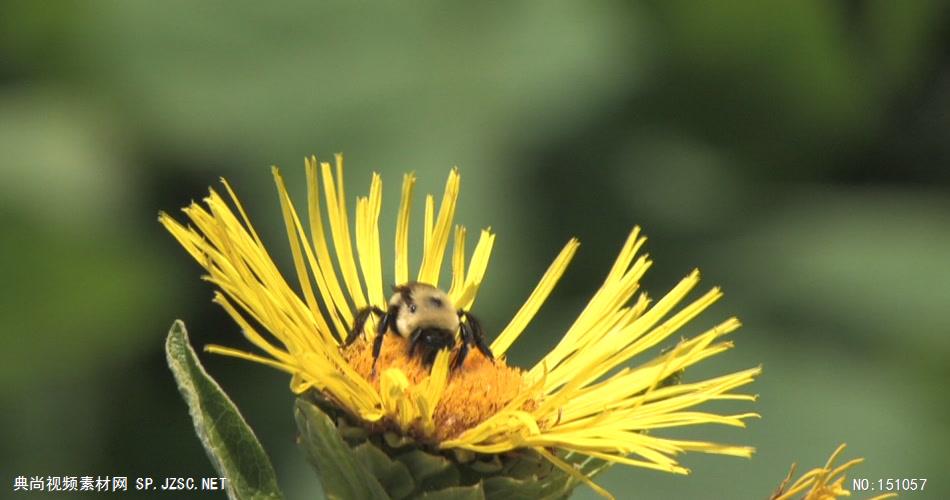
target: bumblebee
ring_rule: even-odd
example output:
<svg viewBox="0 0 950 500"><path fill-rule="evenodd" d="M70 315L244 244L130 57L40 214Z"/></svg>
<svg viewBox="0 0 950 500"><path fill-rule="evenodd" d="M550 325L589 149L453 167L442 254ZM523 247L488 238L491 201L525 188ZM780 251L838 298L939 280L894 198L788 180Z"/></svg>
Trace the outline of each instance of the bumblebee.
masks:
<svg viewBox="0 0 950 500"><path fill-rule="evenodd" d="M388 303L388 309L384 311L375 305L357 311L352 329L343 343L348 347L361 334L370 315L375 315L380 318L376 330L377 334L372 347L373 361L373 373L380 353L384 334L394 333L409 340L408 356L421 356L424 365L431 366L439 350L454 348L457 342L456 332L461 342L461 346L452 364L453 369L460 367L473 346L494 363L494 356L485 341L484 333L478 320L467 311L456 309L448 295L440 289L431 285L414 281L392 287L394 292Z"/></svg>

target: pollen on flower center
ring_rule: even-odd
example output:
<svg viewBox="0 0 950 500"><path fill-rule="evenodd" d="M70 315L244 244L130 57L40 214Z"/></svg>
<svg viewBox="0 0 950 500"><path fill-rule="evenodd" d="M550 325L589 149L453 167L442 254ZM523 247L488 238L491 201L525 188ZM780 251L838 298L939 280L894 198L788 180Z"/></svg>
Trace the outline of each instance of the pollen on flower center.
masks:
<svg viewBox="0 0 950 500"><path fill-rule="evenodd" d="M476 426L499 411L526 389L523 372L520 368L508 366L504 359L497 359L493 363L474 348L469 353L461 367L450 371L445 390L433 413L434 435L418 437L439 442L456 437L466 430ZM352 368L379 390L380 386L380 374L391 368L400 369L412 385L418 384L430 375L430 368L423 365L420 356L407 356L409 341L398 335L385 335L376 368L376 374L371 376L373 363L372 342L364 339L358 340L343 350L344 357ZM535 401L529 399L524 405L529 406L536 405ZM451 354L453 358L457 353L457 347Z"/></svg>

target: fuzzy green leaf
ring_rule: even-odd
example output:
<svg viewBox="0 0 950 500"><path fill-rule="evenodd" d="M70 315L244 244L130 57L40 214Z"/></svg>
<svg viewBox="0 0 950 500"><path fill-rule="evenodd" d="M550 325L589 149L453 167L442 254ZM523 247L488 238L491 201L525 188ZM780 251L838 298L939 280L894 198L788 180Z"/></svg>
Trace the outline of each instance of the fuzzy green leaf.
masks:
<svg viewBox="0 0 950 500"><path fill-rule="evenodd" d="M517 479L529 479L533 480L538 477L543 477L557 470L551 464L535 452L528 450L520 450L517 452L517 460L509 460L502 471L503 475Z"/></svg>
<svg viewBox="0 0 950 500"><path fill-rule="evenodd" d="M254 434L234 404L215 381L204 370L190 344L184 324L179 320L172 325L165 344L167 362L176 380L179 390L188 406L196 431L214 467L222 476L227 478L227 492L230 499L275 500L283 498L278 487L274 470L265 452Z"/></svg>
<svg viewBox="0 0 950 500"><path fill-rule="evenodd" d="M327 499L386 499L390 498L374 475L354 455L350 448L340 435L336 426L330 418L316 406L299 398L295 406L295 418L307 456L318 471Z"/></svg>
<svg viewBox="0 0 950 500"><path fill-rule="evenodd" d="M403 463L393 460L377 447L369 442L365 442L352 448L353 455L363 463L380 483L393 500L400 500L410 495L416 486L409 471Z"/></svg>
<svg viewBox="0 0 950 500"><path fill-rule="evenodd" d="M394 457L406 466L412 474L417 485L417 491L431 491L459 485L460 481L460 475L458 470L452 462L444 457L427 453L417 449Z"/></svg>

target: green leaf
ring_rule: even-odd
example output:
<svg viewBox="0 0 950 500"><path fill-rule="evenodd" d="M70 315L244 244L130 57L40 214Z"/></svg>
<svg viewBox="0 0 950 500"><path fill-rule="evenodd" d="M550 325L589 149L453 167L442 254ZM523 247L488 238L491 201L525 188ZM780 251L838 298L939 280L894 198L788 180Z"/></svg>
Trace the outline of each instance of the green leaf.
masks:
<svg viewBox="0 0 950 500"><path fill-rule="evenodd" d="M551 500L567 498L579 482L567 474L557 469L553 469L543 477L531 476L519 479L508 476L497 476L485 479L482 484L486 498L490 499L531 500Z"/></svg>
<svg viewBox="0 0 950 500"><path fill-rule="evenodd" d="M465 465L474 472L487 475L498 472L504 467L498 455L489 455L489 458L478 460L473 460Z"/></svg>
<svg viewBox="0 0 950 500"><path fill-rule="evenodd" d="M307 455L317 470L327 498L332 499L386 499L390 498L374 475L354 455L350 448L340 435L332 420L316 406L298 397L295 407L295 417Z"/></svg>
<svg viewBox="0 0 950 500"><path fill-rule="evenodd" d="M538 477L546 476L556 470L550 463L538 454L530 450L518 450L512 454L518 459L509 460L503 469L502 475L518 479L534 479Z"/></svg>
<svg viewBox="0 0 950 500"><path fill-rule="evenodd" d="M400 462L393 460L377 447L369 442L365 442L352 448L353 455L365 465L388 493L395 500L399 500L408 496L415 489L415 484L409 471L405 465Z"/></svg>
<svg viewBox="0 0 950 500"><path fill-rule="evenodd" d="M395 458L406 466L412 474L417 485L417 491L425 491L436 490L459 485L460 475L458 470L451 461L443 457L427 453L421 450L416 449L400 455Z"/></svg>
<svg viewBox="0 0 950 500"><path fill-rule="evenodd" d="M165 344L167 361L190 412L196 432L216 470L227 479L227 491L230 499L274 500L283 498L278 487L274 470L260 443L234 404L215 381L204 370L189 342L184 323L178 320L172 325Z"/></svg>

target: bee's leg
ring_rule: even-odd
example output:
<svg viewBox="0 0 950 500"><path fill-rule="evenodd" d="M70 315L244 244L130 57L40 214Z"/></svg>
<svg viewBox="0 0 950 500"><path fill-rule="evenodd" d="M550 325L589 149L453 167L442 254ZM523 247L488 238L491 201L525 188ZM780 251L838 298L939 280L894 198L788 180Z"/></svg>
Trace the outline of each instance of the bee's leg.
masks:
<svg viewBox="0 0 950 500"><path fill-rule="evenodd" d="M462 334L462 343L457 354L455 359L452 364L452 369L456 369L460 368L463 364L467 356L469 349L469 342L466 338L467 334L468 326L463 324L461 328Z"/></svg>
<svg viewBox="0 0 950 500"><path fill-rule="evenodd" d="M373 312L382 317L377 327L377 333L373 345L373 363L371 372L371 376L376 374L376 363L380 353L384 335L389 331L391 327L395 329L395 318L399 308L395 306L390 306L388 311L384 312L377 307L373 307Z"/></svg>
<svg viewBox="0 0 950 500"><path fill-rule="evenodd" d="M395 330L395 320L398 313L398 306L391 306L385 312L379 308L374 306L374 313L381 317L381 319L377 326L377 334L382 334L391 329Z"/></svg>
<svg viewBox="0 0 950 500"><path fill-rule="evenodd" d="M494 356L486 342L485 335L480 323L474 316L461 310L460 315L466 320L463 324L462 333L463 331L463 339L467 343L474 344L483 355L494 363ZM467 329L463 327L468 324L468 338L466 339L464 334Z"/></svg>
<svg viewBox="0 0 950 500"><path fill-rule="evenodd" d="M371 376L374 376L376 373L376 365L380 353L384 335L386 331L379 333L378 332L373 343L373 362L371 372Z"/></svg>
<svg viewBox="0 0 950 500"><path fill-rule="evenodd" d="M344 342L344 346L348 346L354 342L362 333L366 322L370 315L374 313L380 315L384 312L375 306L371 306L362 309L357 312L355 317L353 326Z"/></svg>
<svg viewBox="0 0 950 500"><path fill-rule="evenodd" d="M419 346L422 336L422 329L416 329L410 336L409 341L408 356L412 357Z"/></svg>

